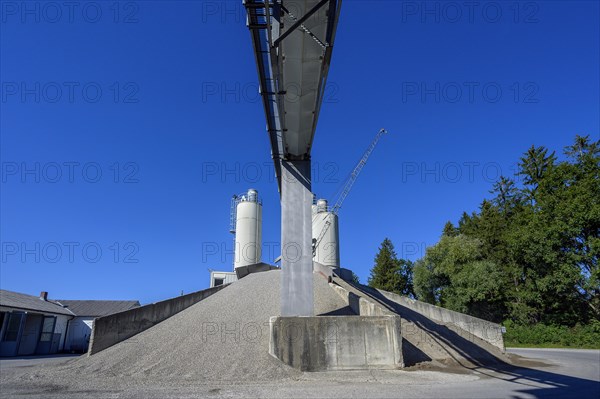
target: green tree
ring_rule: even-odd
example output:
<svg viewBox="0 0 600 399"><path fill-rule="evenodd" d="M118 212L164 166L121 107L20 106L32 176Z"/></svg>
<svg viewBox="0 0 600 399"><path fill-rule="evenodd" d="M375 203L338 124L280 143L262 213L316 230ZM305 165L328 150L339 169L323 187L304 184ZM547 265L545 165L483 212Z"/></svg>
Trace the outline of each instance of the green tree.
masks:
<svg viewBox="0 0 600 399"><path fill-rule="evenodd" d="M492 199L492 203L502 211L503 215L508 216L520 202L521 198L520 193L513 180L504 176L500 176L500 178L494 185L490 192L496 196Z"/></svg>
<svg viewBox="0 0 600 399"><path fill-rule="evenodd" d="M585 158L596 158L600 152L600 140L595 142L591 141L589 135L583 136L576 135L573 145L566 147L564 153L569 157L575 161L579 163Z"/></svg>
<svg viewBox="0 0 600 399"><path fill-rule="evenodd" d="M368 281L369 286L375 288L380 289L398 294L411 296L413 295L412 272L412 262L398 258L393 245L390 239L385 238L380 247L375 259L375 263L371 271Z"/></svg>
<svg viewBox="0 0 600 399"><path fill-rule="evenodd" d="M416 298L421 301L436 305L440 305L440 295L441 291L447 284L442 281L435 273L434 267L429 258L426 256L415 262L414 269L414 290Z"/></svg>
<svg viewBox="0 0 600 399"><path fill-rule="evenodd" d="M399 265L400 283L398 287L398 292L402 295L414 298L415 295L414 290L414 275L413 277L414 264L412 261L404 259L398 259Z"/></svg>
<svg viewBox="0 0 600 399"><path fill-rule="evenodd" d="M459 234L457 230L452 223L452 222L449 221L445 224L442 235L450 236L453 237Z"/></svg>
<svg viewBox="0 0 600 399"><path fill-rule="evenodd" d="M465 212L463 212L459 220L457 230L459 234L463 234L470 235L474 234L477 230L478 219L478 215L474 212L470 215Z"/></svg>
<svg viewBox="0 0 600 399"><path fill-rule="evenodd" d="M484 258L482 244L480 240L461 235L452 237L444 235L437 244L427 249L425 257L415 265L415 291L419 299L454 310L490 320L501 321L504 313L503 300L503 281L501 273L495 263Z"/></svg>
<svg viewBox="0 0 600 399"><path fill-rule="evenodd" d="M540 323L573 327L579 323L588 323L595 319L600 321L600 273L598 261L600 254L600 141L593 141L587 136L576 136L573 144L564 149L567 160L558 162L554 152L550 153L545 147L531 147L519 160L521 184L502 176L492 187L492 199L483 201L477 212L462 214L455 229L447 223L440 241L428 249L425 256L416 262L414 269L415 293L423 300L489 319L510 319L520 324Z"/></svg>
<svg viewBox="0 0 600 399"><path fill-rule="evenodd" d="M530 201L535 201L536 193L538 187L540 183L546 175L549 170L553 167L556 161L555 151L548 155L548 149L542 146L536 147L532 145L526 153L520 158L519 167L519 174L523 179L523 183L526 187L525 192Z"/></svg>

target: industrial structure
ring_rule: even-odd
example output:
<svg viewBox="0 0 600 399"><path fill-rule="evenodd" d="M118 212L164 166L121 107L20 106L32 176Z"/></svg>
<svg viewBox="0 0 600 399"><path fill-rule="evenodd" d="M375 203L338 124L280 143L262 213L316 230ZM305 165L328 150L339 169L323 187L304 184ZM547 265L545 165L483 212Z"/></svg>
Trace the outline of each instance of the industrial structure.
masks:
<svg viewBox="0 0 600 399"><path fill-rule="evenodd" d="M340 194L334 206L330 209L328 208L327 201L322 199L317 201L313 208L313 253L314 261L326 266L336 268L340 268L338 213L351 190L359 175L382 136L388 132L382 128L377 134L351 173L349 177L343 186Z"/></svg>
<svg viewBox="0 0 600 399"><path fill-rule="evenodd" d="M246 275L252 270L269 270L271 266L261 263L262 251L262 202L259 197L257 190L251 188L245 193L233 196L231 200L230 221L229 232L233 234L233 271L229 272L210 270L210 287L214 287L234 282Z"/></svg>
<svg viewBox="0 0 600 399"><path fill-rule="evenodd" d="M285 0L244 0L247 13L247 23L250 30L257 68L260 89L281 200L281 239L282 257L281 312L287 316L312 316L314 312L313 300L312 221L311 162L310 154L326 84L340 10L341 0Z"/></svg>
<svg viewBox="0 0 600 399"><path fill-rule="evenodd" d="M325 266L335 269L340 268L339 234L338 219L338 215L329 209L327 200L323 199L319 199L312 207L312 231L313 253L313 261Z"/></svg>
<svg viewBox="0 0 600 399"><path fill-rule="evenodd" d="M229 230L234 234L235 252L232 272L211 271L211 288L99 319L95 323L89 353L110 372L140 370L145 375L169 375L185 360L186 372L197 372L204 378L210 372L222 377L228 373L252 380L256 374L280 376L293 370L306 371L395 369L427 361L473 367L502 358L504 350L501 326L469 316L355 283L349 270L341 268L338 214L358 177L386 130L380 129L340 190L333 206L313 194L311 184L311 151L330 63L341 0L245 0L263 102L281 202L281 269L262 261L262 202L254 188L232 198ZM251 345L236 345L222 350L233 325L256 327L268 325L264 334L259 330ZM178 332L178 346L161 339ZM283 370L273 358L292 367ZM206 328L198 334L189 334L199 326ZM139 358L137 350L151 355ZM288 89L292 83L296 90L292 94ZM183 317L171 317L181 312ZM199 334L203 340L198 346Z"/></svg>
<svg viewBox="0 0 600 399"><path fill-rule="evenodd" d="M340 266L339 211L386 129L380 129L340 190L333 206L313 194L311 184L311 150L329 67L341 0L244 0L253 43L281 203L281 269L262 260L263 204L256 189L232 197L229 229L234 235L233 270L228 272L211 271L211 288L141 306L138 301L51 301L43 292L39 298L5 291L0 292L0 355L45 354L89 344L88 357L69 370L93 375L123 376L142 381L164 378L186 381L255 381L262 378L271 382L277 379L298 380L303 371L393 370L428 362L438 367L456 365L475 371L483 365L511 361L505 355L502 326L416 300L356 283L350 271ZM299 89L292 101L287 88L291 83Z"/></svg>
<svg viewBox="0 0 600 399"><path fill-rule="evenodd" d="M232 215L231 219L234 220L234 228L229 230L234 234L234 250L235 254L234 259L234 270L256 264L260 263L262 251L262 203L259 199L257 190L249 189L247 193L239 196L234 196L232 200Z"/></svg>
<svg viewBox="0 0 600 399"><path fill-rule="evenodd" d="M341 0L244 0L255 56L261 94L281 202L281 254L282 284L281 307L283 316L313 316L313 291L312 274L315 264L333 269L340 268L338 212L361 171L385 130L381 129L351 174L334 206L330 210L325 199L314 201L311 182L311 150L327 80L341 4ZM247 194L232 197L230 230L234 235L234 270L239 279L261 264L257 270L267 270L272 267L261 262L262 208L256 190L250 189ZM211 274L211 287L218 283Z"/></svg>

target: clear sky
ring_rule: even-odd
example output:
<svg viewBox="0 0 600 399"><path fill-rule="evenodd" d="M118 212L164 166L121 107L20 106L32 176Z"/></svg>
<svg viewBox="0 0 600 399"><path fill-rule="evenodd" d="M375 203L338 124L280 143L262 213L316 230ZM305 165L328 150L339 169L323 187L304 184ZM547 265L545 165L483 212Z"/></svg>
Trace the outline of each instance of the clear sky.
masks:
<svg viewBox="0 0 600 399"><path fill-rule="evenodd" d="M1 132L1 288L33 294L48 290L52 298L89 299L134 299L150 302L209 287L209 269L231 270L232 237L228 231L231 195L256 187L264 200L264 261L273 261L280 235L280 205L271 164L264 114L257 92L257 75L242 1L162 1L30 2L0 1ZM382 139L340 212L341 261L365 282L380 242L389 236L401 257L416 259L437 240L446 220L457 221L463 211L475 211L500 173L512 176L519 156L534 143L561 152L577 133L599 138L599 26L599 1L465 2L347 1L343 3L326 94L313 146L314 190L320 197L332 197L377 132L383 126L391 133Z"/></svg>

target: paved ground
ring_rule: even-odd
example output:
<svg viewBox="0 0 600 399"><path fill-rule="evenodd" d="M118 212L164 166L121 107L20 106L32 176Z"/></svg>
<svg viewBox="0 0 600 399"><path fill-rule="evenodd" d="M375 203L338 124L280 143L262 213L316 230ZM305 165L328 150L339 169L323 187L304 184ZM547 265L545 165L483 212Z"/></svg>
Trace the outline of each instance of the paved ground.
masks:
<svg viewBox="0 0 600 399"><path fill-rule="evenodd" d="M44 364L50 365L51 364L63 364L68 361L72 359L77 358L82 355L73 355L67 354L65 355L34 356L13 357L9 358L0 358L0 370L6 370L10 368L13 369L23 367L27 367L39 365Z"/></svg>
<svg viewBox="0 0 600 399"><path fill-rule="evenodd" d="M57 363L69 361L71 357L0 360L0 398L116 398L144 399L161 398L227 398L250 397L283 398L522 398L600 398L600 351L540 349L513 349L509 352L532 358L543 360L548 365L500 370L478 369L468 373L456 374L420 370L414 371L324 373L307 373L299 380L267 383L261 382L236 384L235 380L212 383L180 382L172 385L147 381L123 381L116 377L110 380L96 381L90 385L77 383L77 376L73 376L73 380L44 382L35 380L35 363L47 367ZM23 378L13 378L22 374ZM2 377L10 374L11 378Z"/></svg>

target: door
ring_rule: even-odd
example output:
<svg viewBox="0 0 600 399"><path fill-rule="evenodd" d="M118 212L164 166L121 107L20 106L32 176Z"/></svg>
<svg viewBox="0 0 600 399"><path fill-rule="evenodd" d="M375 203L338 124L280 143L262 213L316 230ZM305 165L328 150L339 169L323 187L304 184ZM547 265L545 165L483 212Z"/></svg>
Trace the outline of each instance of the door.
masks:
<svg viewBox="0 0 600 399"><path fill-rule="evenodd" d="M4 323L7 318L7 312L0 311L0 338L1 340L4 330Z"/></svg>
<svg viewBox="0 0 600 399"><path fill-rule="evenodd" d="M25 323L26 315L24 312L11 312L7 314L7 318L2 337L0 337L0 356L16 356L23 327Z"/></svg>
<svg viewBox="0 0 600 399"><path fill-rule="evenodd" d="M93 319L74 318L76 319L71 320L69 326L69 350L77 352L83 352L87 351L93 322Z"/></svg>
<svg viewBox="0 0 600 399"><path fill-rule="evenodd" d="M24 356L31 355L35 354L43 319L43 315L37 314L28 313L23 328L17 353L20 356Z"/></svg>
<svg viewBox="0 0 600 399"><path fill-rule="evenodd" d="M44 316L43 318L42 329L37 347L36 353L42 355L51 353L54 330L56 321L56 317L52 316Z"/></svg>

